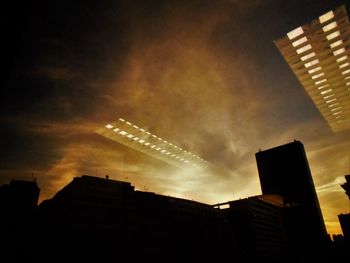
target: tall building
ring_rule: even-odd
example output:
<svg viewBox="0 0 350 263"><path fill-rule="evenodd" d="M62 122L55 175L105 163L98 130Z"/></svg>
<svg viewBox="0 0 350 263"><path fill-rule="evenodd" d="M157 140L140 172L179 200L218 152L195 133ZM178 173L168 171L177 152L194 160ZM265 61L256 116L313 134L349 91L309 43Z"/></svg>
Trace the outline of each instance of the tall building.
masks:
<svg viewBox="0 0 350 263"><path fill-rule="evenodd" d="M298 79L334 132L345 130L350 128L350 37L350 25L345 6L343 5L322 15L318 18L291 31L284 37L274 41L275 44L286 61Z"/></svg>
<svg viewBox="0 0 350 263"><path fill-rule="evenodd" d="M347 175L345 175L346 182L340 186L345 190L345 192L348 197L350 202L350 174Z"/></svg>
<svg viewBox="0 0 350 263"><path fill-rule="evenodd" d="M342 230L344 237L349 244L350 244L350 213L346 214L342 214L338 215L338 217ZM342 183L341 186L345 191L345 192L348 197L350 203L350 174L346 175L345 176L346 181L343 185Z"/></svg>
<svg viewBox="0 0 350 263"><path fill-rule="evenodd" d="M1 233L2 247L1 251L2 251L1 257L6 261L11 262L21 262L30 261L31 255L35 254L35 249L31 246L34 242L36 235L37 234L32 226L35 221L36 212L40 189L35 181L13 180L8 184L0 185L0 225L3 226Z"/></svg>
<svg viewBox="0 0 350 263"><path fill-rule="evenodd" d="M287 235L294 251L294 255L296 259L302 262L312 260L319 255L319 250L324 248L327 239L327 235L313 181L303 144L299 141L295 141L290 143L256 153L256 158L260 181L263 194L276 194L282 196L285 205L284 214Z"/></svg>

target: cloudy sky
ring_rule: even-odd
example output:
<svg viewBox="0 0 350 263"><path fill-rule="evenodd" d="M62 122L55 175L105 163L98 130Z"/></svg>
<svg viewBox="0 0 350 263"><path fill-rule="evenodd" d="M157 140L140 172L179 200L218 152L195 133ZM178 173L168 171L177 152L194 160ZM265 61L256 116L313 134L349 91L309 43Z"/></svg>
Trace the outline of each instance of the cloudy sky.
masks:
<svg viewBox="0 0 350 263"><path fill-rule="evenodd" d="M330 234L341 233L337 215L349 212L349 202L340 184L345 181L344 175L350 173L350 131L333 133L273 43L293 29L344 3L340 1L217 0L111 1L36 1L20 7L14 6L7 11L9 15L5 59L8 64L5 87L1 92L0 113L1 133L0 184L8 183L12 179L29 179L36 178L41 189L41 200L50 198L76 176L86 174L130 181L137 189L191 199L211 204L261 194L255 158L255 152L291 142L296 138L304 144L327 229ZM200 156L218 168L215 172L181 169L172 166L110 140L96 133L97 129L118 118L123 118L175 144Z"/></svg>

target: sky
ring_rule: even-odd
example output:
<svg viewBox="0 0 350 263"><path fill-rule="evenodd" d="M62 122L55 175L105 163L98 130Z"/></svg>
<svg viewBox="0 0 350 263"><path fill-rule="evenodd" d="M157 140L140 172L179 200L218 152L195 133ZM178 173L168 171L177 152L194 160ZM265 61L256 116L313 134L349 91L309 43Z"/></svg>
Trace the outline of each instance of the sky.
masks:
<svg viewBox="0 0 350 263"><path fill-rule="evenodd" d="M342 4L349 10L350 5L342 1L217 0L117 1L38 1L9 7L4 56L7 64L4 87L1 92L0 113L1 132L0 155L0 185L15 179L29 180L36 179L41 190L40 201L50 198L75 177L86 174L131 182L139 190L189 199L212 204L261 194L255 156L256 152L298 140L304 145L328 233L333 234L341 233L337 214L350 212L349 201L340 185L345 181L344 175L350 174L350 130L333 133L273 43L293 29L310 21ZM101 136L95 131L117 118L123 118L201 157L217 168L213 171L177 168Z"/></svg>

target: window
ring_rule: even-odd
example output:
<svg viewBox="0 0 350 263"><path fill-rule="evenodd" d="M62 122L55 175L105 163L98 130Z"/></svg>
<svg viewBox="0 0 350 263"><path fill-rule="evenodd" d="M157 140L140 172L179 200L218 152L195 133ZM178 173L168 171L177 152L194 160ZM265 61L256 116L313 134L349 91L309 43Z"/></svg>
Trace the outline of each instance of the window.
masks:
<svg viewBox="0 0 350 263"><path fill-rule="evenodd" d="M342 40L338 40L338 41L331 43L330 46L332 48L336 47L342 44L344 42Z"/></svg>
<svg viewBox="0 0 350 263"><path fill-rule="evenodd" d="M320 16L319 15L319 19L320 23L323 23L333 18L334 16L334 15L333 11L330 11L326 13Z"/></svg>
<svg viewBox="0 0 350 263"><path fill-rule="evenodd" d="M335 57L336 56L346 51L344 50L346 49L342 48L337 50L336 49L333 53Z"/></svg>
<svg viewBox="0 0 350 263"><path fill-rule="evenodd" d="M326 36L327 40L330 40L339 36L340 34L339 30L338 32L337 30L336 32L334 32Z"/></svg>
<svg viewBox="0 0 350 263"><path fill-rule="evenodd" d="M301 58L302 62L303 61L315 56L316 55L315 52L313 52L311 53L306 55L302 57Z"/></svg>
<svg viewBox="0 0 350 263"><path fill-rule="evenodd" d="M287 35L289 39L293 39L298 36L302 34L303 34L303 29L300 27L297 28L293 30L288 33L287 34Z"/></svg>
<svg viewBox="0 0 350 263"><path fill-rule="evenodd" d="M306 37L302 37L302 38L293 42L292 43L293 47L295 47L307 41L307 38Z"/></svg>
<svg viewBox="0 0 350 263"><path fill-rule="evenodd" d="M337 24L335 21L323 27L323 31L326 32L336 27L337 25Z"/></svg>
<svg viewBox="0 0 350 263"><path fill-rule="evenodd" d="M314 60L309 62L305 64L306 69L307 68L317 64L318 62L319 64L319 60L317 59Z"/></svg>
<svg viewBox="0 0 350 263"><path fill-rule="evenodd" d="M297 53L299 54L311 49L311 45L309 44L305 46L303 46L303 47L296 50Z"/></svg>

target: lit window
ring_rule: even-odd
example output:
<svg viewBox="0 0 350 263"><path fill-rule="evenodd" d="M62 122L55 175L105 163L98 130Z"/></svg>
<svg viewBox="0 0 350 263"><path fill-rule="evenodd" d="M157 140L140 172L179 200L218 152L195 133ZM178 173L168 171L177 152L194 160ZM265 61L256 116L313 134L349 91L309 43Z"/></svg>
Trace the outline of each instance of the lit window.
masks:
<svg viewBox="0 0 350 263"><path fill-rule="evenodd" d="M302 57L301 58L302 61L304 61L310 58L315 56L316 55L313 51L312 53L306 55Z"/></svg>
<svg viewBox="0 0 350 263"><path fill-rule="evenodd" d="M312 79L316 79L320 77L325 75L325 73L321 72L323 73L320 73L316 75L312 76Z"/></svg>
<svg viewBox="0 0 350 263"><path fill-rule="evenodd" d="M350 77L350 76L346 76L348 77L345 77L345 79L349 79Z"/></svg>
<svg viewBox="0 0 350 263"><path fill-rule="evenodd" d="M344 120L338 120L337 123L340 123Z"/></svg>
<svg viewBox="0 0 350 263"><path fill-rule="evenodd" d="M184 163L189 163L189 161L187 160L185 160Z"/></svg>
<svg viewBox="0 0 350 263"><path fill-rule="evenodd" d="M134 141L138 141L140 139L138 137L134 137L133 139Z"/></svg>
<svg viewBox="0 0 350 263"><path fill-rule="evenodd" d="M136 129L139 129L139 127L135 125L132 126Z"/></svg>
<svg viewBox="0 0 350 263"><path fill-rule="evenodd" d="M331 111L335 111L343 108L341 106L336 108L331 109Z"/></svg>
<svg viewBox="0 0 350 263"><path fill-rule="evenodd" d="M321 79L323 80L316 81L315 84L317 85L327 81L327 79Z"/></svg>
<svg viewBox="0 0 350 263"><path fill-rule="evenodd" d="M320 23L323 23L333 18L334 16L334 15L333 11L330 11L326 13L320 16L319 15L319 19Z"/></svg>
<svg viewBox="0 0 350 263"><path fill-rule="evenodd" d="M170 155L172 153L170 152L166 152L166 155Z"/></svg>
<svg viewBox="0 0 350 263"><path fill-rule="evenodd" d="M135 136L131 134L130 134L126 136L129 138L133 138Z"/></svg>
<svg viewBox="0 0 350 263"><path fill-rule="evenodd" d="M126 121L127 126L128 125L132 125L130 122Z"/></svg>
<svg viewBox="0 0 350 263"><path fill-rule="evenodd" d="M152 137L157 138L157 136L152 134Z"/></svg>
<svg viewBox="0 0 350 263"><path fill-rule="evenodd" d="M341 34L339 33L341 32L338 31L334 32L326 36L327 40L330 40L335 38L339 36Z"/></svg>
<svg viewBox="0 0 350 263"><path fill-rule="evenodd" d="M140 129L141 132L145 132L145 130L141 128Z"/></svg>
<svg viewBox="0 0 350 263"><path fill-rule="evenodd" d="M342 40L338 40L338 41L331 43L330 46L332 48L336 47L342 44L344 42Z"/></svg>
<svg viewBox="0 0 350 263"><path fill-rule="evenodd" d="M165 153L166 151L167 150L162 150L161 153Z"/></svg>
<svg viewBox="0 0 350 263"><path fill-rule="evenodd" d="M350 69L346 70L341 73L344 75L350 73Z"/></svg>
<svg viewBox="0 0 350 263"><path fill-rule="evenodd" d="M152 149L156 147L157 146L153 145L151 147Z"/></svg>
<svg viewBox="0 0 350 263"><path fill-rule="evenodd" d="M324 88L329 86L329 84L324 84L326 85L323 85L317 88L320 90Z"/></svg>
<svg viewBox="0 0 350 263"><path fill-rule="evenodd" d="M342 48L340 49L339 49L333 52L334 56L336 56L346 51L344 50L346 49Z"/></svg>
<svg viewBox="0 0 350 263"><path fill-rule="evenodd" d="M109 129L113 128L113 125L109 124L105 125L105 127Z"/></svg>
<svg viewBox="0 0 350 263"><path fill-rule="evenodd" d="M334 97L334 94L331 94L326 96L325 95L324 99L327 99L331 97Z"/></svg>
<svg viewBox="0 0 350 263"><path fill-rule="evenodd" d="M350 82L347 82L346 85L350 85Z"/></svg>
<svg viewBox="0 0 350 263"><path fill-rule="evenodd" d="M123 136L127 135L128 133L125 131L120 131L119 134Z"/></svg>
<svg viewBox="0 0 350 263"><path fill-rule="evenodd" d="M317 67L308 71L310 73L308 74L313 74L313 73L322 69L320 66L318 67Z"/></svg>
<svg viewBox="0 0 350 263"><path fill-rule="evenodd" d="M305 64L306 69L307 68L317 64L318 62L319 64L319 60L317 59L314 60L309 62Z"/></svg>
<svg viewBox="0 0 350 263"><path fill-rule="evenodd" d="M326 90L321 92L322 95L328 93L332 91L332 89L328 89Z"/></svg>
<svg viewBox="0 0 350 263"><path fill-rule="evenodd" d="M339 65L339 68L343 68L349 65L348 61L347 63L346 63Z"/></svg>
<svg viewBox="0 0 350 263"><path fill-rule="evenodd" d="M150 145L150 144L151 143L147 142L143 145L147 146Z"/></svg>
<svg viewBox="0 0 350 263"><path fill-rule="evenodd" d="M346 54L345 56L343 56L339 58L336 60L338 63L347 59L347 58Z"/></svg>
<svg viewBox="0 0 350 263"><path fill-rule="evenodd" d="M117 132L121 129L117 128L112 131Z"/></svg>
<svg viewBox="0 0 350 263"><path fill-rule="evenodd" d="M138 141L141 145L142 144L146 141L143 139L142 139Z"/></svg>
<svg viewBox="0 0 350 263"><path fill-rule="evenodd" d="M299 54L311 49L312 48L310 44L309 44L305 46L303 46L303 47L296 50L297 53Z"/></svg>
<svg viewBox="0 0 350 263"><path fill-rule="evenodd" d="M323 27L323 31L326 32L336 27L337 25L337 24L335 21Z"/></svg>
<svg viewBox="0 0 350 263"><path fill-rule="evenodd" d="M124 122L125 122L125 120L121 118L119 118L119 121Z"/></svg>
<svg viewBox="0 0 350 263"><path fill-rule="evenodd" d="M342 113L344 111L340 111L333 113L333 115L337 115Z"/></svg>
<svg viewBox="0 0 350 263"><path fill-rule="evenodd" d="M337 103L331 104L327 106L331 108L338 105L339 105L338 101Z"/></svg>
<svg viewBox="0 0 350 263"><path fill-rule="evenodd" d="M155 149L158 151L162 149L159 147Z"/></svg>
<svg viewBox="0 0 350 263"><path fill-rule="evenodd" d="M305 37L302 38L293 42L292 43L293 46L295 47L307 41L307 38Z"/></svg>
<svg viewBox="0 0 350 263"><path fill-rule="evenodd" d="M303 34L303 29L300 27L297 28L293 30L288 33L287 34L287 35L289 39L293 39L298 36L302 34Z"/></svg>
<svg viewBox="0 0 350 263"><path fill-rule="evenodd" d="M145 133L149 135L152 134L150 132L146 131Z"/></svg>
<svg viewBox="0 0 350 263"><path fill-rule="evenodd" d="M327 104L333 102L337 100L335 97L334 99L333 99L326 101Z"/></svg>

